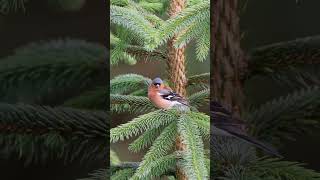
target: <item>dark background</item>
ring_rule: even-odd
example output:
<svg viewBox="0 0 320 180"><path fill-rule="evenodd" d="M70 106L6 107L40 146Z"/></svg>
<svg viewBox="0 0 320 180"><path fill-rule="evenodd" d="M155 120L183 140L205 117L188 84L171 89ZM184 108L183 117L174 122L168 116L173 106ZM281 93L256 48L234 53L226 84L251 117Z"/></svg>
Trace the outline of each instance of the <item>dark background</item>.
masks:
<svg viewBox="0 0 320 180"><path fill-rule="evenodd" d="M0 58L4 57L11 54L15 48L25 45L31 42L36 42L42 40L49 40L63 38L73 38L80 39L107 45L109 35L107 29L108 22L107 17L108 15L106 1L96 0L87 0L83 7L76 11L67 11L48 5L46 0L30 0L26 7L25 13L14 13L7 15L0 15ZM105 167L108 162L103 161L86 164L75 162L71 164L65 164L61 161L53 160L49 161L42 165L41 164L24 167L23 162L15 160L0 160L1 180L25 180L29 179L36 180L70 180L85 177L94 170ZM79 0L72 0L75 2Z"/></svg>
<svg viewBox="0 0 320 180"><path fill-rule="evenodd" d="M62 38L77 38L94 42L98 42L102 44L105 44L108 33L107 28L108 23L107 18L108 15L105 1L95 0L87 1L79 11L70 11L56 10L48 4L46 0L32 0L26 5L26 9L25 13L18 13L0 16L0 57L5 56L16 48L27 43L42 40L46 40Z"/></svg>
<svg viewBox="0 0 320 180"><path fill-rule="evenodd" d="M320 5L320 0L299 0L298 5L295 0L248 0L246 8L242 10L240 24L244 34L242 42L244 49L248 51L253 48L281 41L286 41L309 36L320 35L320 25L319 21L320 13L319 9ZM295 161L304 162L308 164L307 166L316 170L320 170L319 154L320 150L320 133L314 132L310 135L301 135L297 137L297 141L286 143L281 151L281 153L285 155L286 159ZM255 91L249 94L256 102L263 101L260 96L264 96L267 91L270 95L270 91L273 97L280 96L283 92L279 87L272 83L260 82L255 82Z"/></svg>

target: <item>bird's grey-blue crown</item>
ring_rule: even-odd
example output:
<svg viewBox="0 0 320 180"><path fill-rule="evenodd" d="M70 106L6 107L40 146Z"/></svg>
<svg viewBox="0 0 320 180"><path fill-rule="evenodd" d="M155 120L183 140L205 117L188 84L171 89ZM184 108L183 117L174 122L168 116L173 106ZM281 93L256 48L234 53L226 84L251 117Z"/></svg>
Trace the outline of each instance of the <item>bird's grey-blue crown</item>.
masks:
<svg viewBox="0 0 320 180"><path fill-rule="evenodd" d="M155 84L163 84L163 82L161 78L157 77L158 78L153 79L152 83Z"/></svg>

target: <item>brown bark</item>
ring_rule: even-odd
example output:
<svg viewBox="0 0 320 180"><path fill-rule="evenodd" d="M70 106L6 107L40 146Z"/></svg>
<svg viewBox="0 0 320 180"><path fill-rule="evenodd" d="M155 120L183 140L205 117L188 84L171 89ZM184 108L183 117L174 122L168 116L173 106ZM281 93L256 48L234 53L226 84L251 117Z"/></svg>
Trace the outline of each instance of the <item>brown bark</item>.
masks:
<svg viewBox="0 0 320 180"><path fill-rule="evenodd" d="M176 37L174 37L168 41L168 59L167 63L168 69L169 79L173 86L173 90L178 93L184 96L186 95L186 91L185 89L187 82L185 66L185 47L180 48L176 48L175 49L174 44L176 40ZM184 7L185 5L185 0L171 0L170 3L169 13L170 17L172 17L179 13Z"/></svg>
<svg viewBox="0 0 320 180"><path fill-rule="evenodd" d="M211 19L211 49L210 49L212 57L211 70L212 73L211 78L211 98L220 102L237 116L240 116L244 96L243 91L243 81L242 83L243 76L247 67L247 61L240 45L240 32L239 25L238 4L238 0L212 0Z"/></svg>
<svg viewBox="0 0 320 180"><path fill-rule="evenodd" d="M173 86L173 90L183 96L187 95L186 94L186 89L185 89L187 82L185 66L185 47L180 48L176 48L175 49L174 44L176 40L176 37L174 37L168 41L168 59L167 63L168 69L169 79ZM170 0L169 16L172 17L178 14L185 6L185 0ZM178 151L182 151L186 150L186 145L182 143L181 137L179 134L176 139L176 150ZM177 177L178 180L186 180L188 179L185 173L181 168L177 167L176 173Z"/></svg>

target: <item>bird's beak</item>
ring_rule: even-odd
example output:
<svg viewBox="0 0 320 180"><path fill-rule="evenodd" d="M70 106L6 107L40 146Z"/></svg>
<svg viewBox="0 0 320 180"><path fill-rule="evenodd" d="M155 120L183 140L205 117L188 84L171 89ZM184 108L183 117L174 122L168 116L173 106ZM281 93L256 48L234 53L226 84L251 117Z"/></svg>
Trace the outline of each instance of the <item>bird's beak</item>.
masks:
<svg viewBox="0 0 320 180"><path fill-rule="evenodd" d="M158 84L156 84L157 89L159 87L161 86Z"/></svg>

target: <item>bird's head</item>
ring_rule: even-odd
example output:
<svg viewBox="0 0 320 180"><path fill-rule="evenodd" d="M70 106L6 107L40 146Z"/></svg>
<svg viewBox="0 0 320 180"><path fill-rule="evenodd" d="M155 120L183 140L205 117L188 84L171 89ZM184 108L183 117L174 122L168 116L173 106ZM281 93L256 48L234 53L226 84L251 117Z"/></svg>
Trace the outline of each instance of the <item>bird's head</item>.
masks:
<svg viewBox="0 0 320 180"><path fill-rule="evenodd" d="M163 86L163 83L162 79L157 77L158 78L153 79L151 86L152 86L158 89L159 87Z"/></svg>

